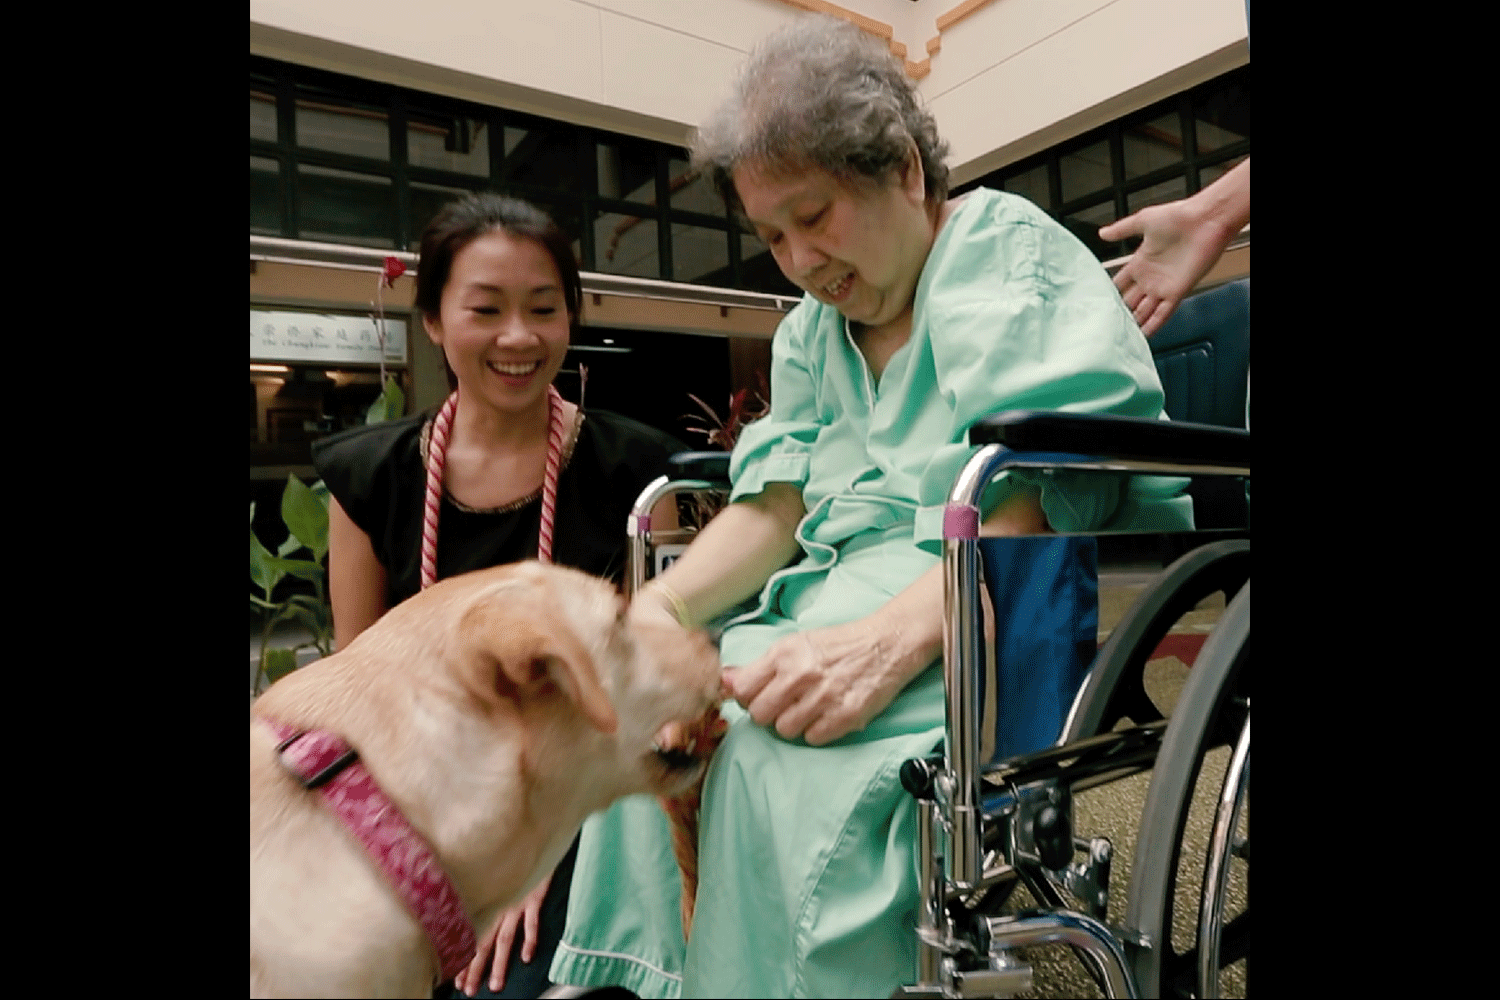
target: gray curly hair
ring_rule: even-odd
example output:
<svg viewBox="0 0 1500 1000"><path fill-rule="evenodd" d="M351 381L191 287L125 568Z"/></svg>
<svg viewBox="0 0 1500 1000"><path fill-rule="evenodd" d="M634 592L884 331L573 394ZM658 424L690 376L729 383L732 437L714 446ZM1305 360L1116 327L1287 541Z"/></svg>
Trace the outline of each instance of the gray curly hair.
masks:
<svg viewBox="0 0 1500 1000"><path fill-rule="evenodd" d="M902 66L881 42L845 21L817 15L788 24L755 46L739 75L732 93L696 131L691 149L693 166L713 184L733 212L743 215L743 205L733 184L733 171L744 163L783 177L817 168L844 182L874 181L883 184L906 161L913 143L922 161L927 205L942 203L948 192L947 143L938 136L933 116L923 107Z"/></svg>

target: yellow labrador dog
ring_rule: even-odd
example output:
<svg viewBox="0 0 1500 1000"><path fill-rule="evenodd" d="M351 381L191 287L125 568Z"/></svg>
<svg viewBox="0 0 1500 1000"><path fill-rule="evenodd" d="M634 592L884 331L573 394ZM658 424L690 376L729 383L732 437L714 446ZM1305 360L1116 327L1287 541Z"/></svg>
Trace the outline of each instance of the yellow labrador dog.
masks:
<svg viewBox="0 0 1500 1000"><path fill-rule="evenodd" d="M623 602L608 583L573 570L531 562L479 571L440 582L392 609L346 648L277 682L252 705L250 733L250 992L253 997L429 997L440 969L439 948L377 862L330 806L332 791L356 772L394 806L376 817L383 824L396 809L431 851L439 882L443 873L466 933L487 928L500 909L518 901L558 863L587 815L630 793L679 794L702 770L699 762L653 750L654 737L669 723L695 720L720 699L718 656L703 634L627 622ZM345 740L364 769L341 760L318 774L339 773L319 789L279 754L287 734L307 730Z"/></svg>

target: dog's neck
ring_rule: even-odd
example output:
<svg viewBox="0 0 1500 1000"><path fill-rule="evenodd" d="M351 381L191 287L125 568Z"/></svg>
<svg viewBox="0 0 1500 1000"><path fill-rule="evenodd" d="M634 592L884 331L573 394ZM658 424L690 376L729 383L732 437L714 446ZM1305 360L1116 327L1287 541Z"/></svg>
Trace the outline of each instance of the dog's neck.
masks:
<svg viewBox="0 0 1500 1000"><path fill-rule="evenodd" d="M360 750L362 759L385 793L431 847L465 903L470 918L481 933L494 913L518 900L559 862L583 818L596 807L578 788L579 802L551 803L546 824L536 823L527 765L555 769L571 759L568 746L544 749L536 761L537 747L530 744L528 720L519 715L504 719L446 710L445 704L465 694L445 686L445 678L396 700L386 695L397 686L367 683L369 671L386 668L364 660L359 671L325 670L316 683L327 688L317 699L297 698L297 684L306 682L295 673L279 681L257 703L255 712L300 726L335 731ZM309 702L337 708L318 719L297 717L291 706ZM414 752L418 746L464 746L464 752L431 757ZM494 812L495 803L505 803L504 812Z"/></svg>

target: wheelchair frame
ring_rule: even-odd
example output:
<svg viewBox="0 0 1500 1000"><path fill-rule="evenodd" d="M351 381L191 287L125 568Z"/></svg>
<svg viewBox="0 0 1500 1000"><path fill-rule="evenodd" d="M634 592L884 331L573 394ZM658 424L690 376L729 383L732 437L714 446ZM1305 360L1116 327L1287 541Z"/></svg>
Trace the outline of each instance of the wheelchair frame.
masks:
<svg viewBox="0 0 1500 1000"><path fill-rule="evenodd" d="M1031 987L1033 971L1016 956L1016 949L1055 943L1069 944L1107 996L1218 995L1218 969L1248 954L1248 908L1226 928L1222 916L1230 855L1248 856L1248 843L1233 839L1249 786L1249 543L1241 539L1214 542L1188 551L1141 594L1101 648L1052 747L984 767L980 759L980 671L985 668L979 546L979 498L986 484L1005 469L1084 470L1113 474L1249 477L1249 432L1218 427L1099 415L1015 411L988 418L971 429L970 441L982 446L962 469L944 510L944 528L946 729L944 743L932 756L906 761L900 777L918 803L918 981L895 996L1004 997ZM1152 769L1122 926L1106 921L1112 845L1106 839L1073 837L1072 802L1074 793ZM1200 901L1196 949L1179 954L1171 948L1171 907L1183 826L1203 755L1226 742L1234 747L1217 804ZM660 477L641 493L628 520L627 597L646 583L655 544L683 542L690 531L651 535L650 514L660 500L680 492L728 489L727 453L686 453L673 459L673 475ZM1168 721L1161 718L1141 687L1141 669L1167 630L1202 598L1223 590L1227 607L1204 645ZM1016 884L1025 884L1040 906L1017 915L998 912ZM1064 892L1081 901L1083 910L1066 904Z"/></svg>

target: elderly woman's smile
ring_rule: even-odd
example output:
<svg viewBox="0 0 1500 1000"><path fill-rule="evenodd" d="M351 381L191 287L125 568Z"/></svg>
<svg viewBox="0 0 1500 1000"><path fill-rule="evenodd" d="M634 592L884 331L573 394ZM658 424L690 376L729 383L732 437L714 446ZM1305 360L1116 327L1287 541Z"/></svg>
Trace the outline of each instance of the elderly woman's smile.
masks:
<svg viewBox="0 0 1500 1000"><path fill-rule="evenodd" d="M926 207L921 169L913 162L882 186L871 183L854 186L815 169L787 179L745 165L734 170L734 182L746 215L788 279L852 321L874 327L890 322L909 310L922 269L937 228Z"/></svg>

